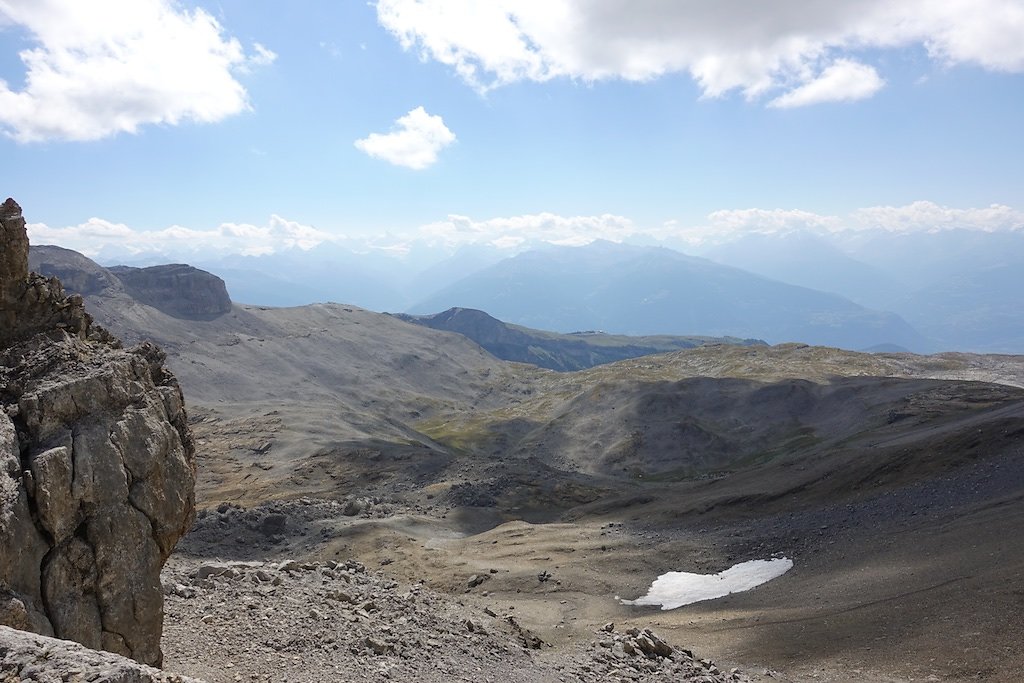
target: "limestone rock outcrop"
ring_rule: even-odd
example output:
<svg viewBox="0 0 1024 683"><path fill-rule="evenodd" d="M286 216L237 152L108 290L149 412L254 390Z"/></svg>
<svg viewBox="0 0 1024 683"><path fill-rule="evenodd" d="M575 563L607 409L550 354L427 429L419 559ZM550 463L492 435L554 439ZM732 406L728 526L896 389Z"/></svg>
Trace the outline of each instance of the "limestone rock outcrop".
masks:
<svg viewBox="0 0 1024 683"><path fill-rule="evenodd" d="M185 264L169 264L142 268L118 266L107 269L122 282L130 295L140 302L158 309L169 315L180 318L196 320L208 320L232 311L232 303L223 280L212 274Z"/></svg>
<svg viewBox="0 0 1024 683"><path fill-rule="evenodd" d="M59 281L27 273L28 243L20 208L9 198L0 211L0 449L0 624L77 641L93 649L105 649L153 665L160 665L163 603L159 574L161 567L194 518L195 453L179 386L163 365L164 354L150 343L127 351L85 313L80 295L65 296Z"/></svg>
<svg viewBox="0 0 1024 683"><path fill-rule="evenodd" d="M24 219L19 205L10 198L0 207L0 346L37 334L62 332L86 339L92 333L97 340L113 340L106 332L99 328L92 329L92 318L85 312L83 298L77 295L65 296L59 280L28 273L28 258L29 246Z"/></svg>
<svg viewBox="0 0 1024 683"><path fill-rule="evenodd" d="M28 277L28 238L21 209L13 199L8 198L0 208L0 242L4 247L0 254L0 304L9 305L20 297L20 284Z"/></svg>

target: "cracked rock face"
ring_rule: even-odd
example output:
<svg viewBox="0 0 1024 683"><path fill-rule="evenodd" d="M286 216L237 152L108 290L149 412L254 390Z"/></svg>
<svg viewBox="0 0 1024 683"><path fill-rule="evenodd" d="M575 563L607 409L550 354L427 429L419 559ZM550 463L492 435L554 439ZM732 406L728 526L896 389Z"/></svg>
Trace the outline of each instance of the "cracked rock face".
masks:
<svg viewBox="0 0 1024 683"><path fill-rule="evenodd" d="M149 343L128 351L90 320L78 297L65 297L58 281L27 274L27 243L19 207L9 199L0 212L0 384L0 624L80 642L90 648L107 650L159 666L163 611L159 572L176 543L191 524L194 514L195 457L180 390L173 376L163 366L164 354Z"/></svg>

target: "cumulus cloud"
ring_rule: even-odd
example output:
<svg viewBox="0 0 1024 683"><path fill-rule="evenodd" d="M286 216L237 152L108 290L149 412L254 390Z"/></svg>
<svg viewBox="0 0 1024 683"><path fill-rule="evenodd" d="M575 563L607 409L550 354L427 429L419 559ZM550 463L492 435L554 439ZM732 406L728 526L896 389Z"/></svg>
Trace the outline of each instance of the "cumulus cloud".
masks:
<svg viewBox="0 0 1024 683"><path fill-rule="evenodd" d="M421 105L396 120L394 129L388 133L371 133L368 137L354 141L355 147L372 157L381 159L395 165L420 170L427 168L437 162L439 152L456 140L456 135L446 127L441 116L428 114Z"/></svg>
<svg viewBox="0 0 1024 683"><path fill-rule="evenodd" d="M620 216L608 214L589 216L562 216L550 213L535 214L477 220L466 216L450 215L444 220L423 225L416 231L415 238L450 247L466 245L488 245L500 248L511 249L540 242L552 244L578 246L600 239L619 241L641 233L630 219Z"/></svg>
<svg viewBox="0 0 1024 683"><path fill-rule="evenodd" d="M24 88L17 90L0 80L0 129L19 142L54 140L92 141L125 132L134 133L145 124L212 123L249 109L247 92L234 76L273 62L277 55L264 46L256 43L248 54L237 39L225 36L221 25L203 9L187 10L171 0L0 0L0 31L23 30L31 46L18 54L26 69Z"/></svg>
<svg viewBox="0 0 1024 683"><path fill-rule="evenodd" d="M853 101L871 97L885 84L875 68L847 59L840 59L828 67L816 78L770 101L769 106L780 108L790 108L825 102Z"/></svg>
<svg viewBox="0 0 1024 683"><path fill-rule="evenodd" d="M714 211L707 217L713 226L728 230L750 232L777 232L797 229L814 230L834 230L841 227L842 221L837 216L823 215L797 209L765 209L752 208L748 209L734 209Z"/></svg>
<svg viewBox="0 0 1024 683"><path fill-rule="evenodd" d="M943 206L929 201L918 201L901 207L881 206L861 209L854 213L851 226L857 229L883 229L893 232L930 232L953 229L964 229L988 232L1007 231L1024 231L1024 212L1004 205L994 204L987 207L961 209Z"/></svg>
<svg viewBox="0 0 1024 683"><path fill-rule="evenodd" d="M720 210L708 215L707 222L701 225L685 226L673 223L651 233L659 239L678 240L693 246L726 242L750 234L762 234L766 235L805 232L820 234L878 230L901 233L918 232L934 232L957 229L987 232L1008 231L1024 231L1024 212L1005 205L993 205L982 208L951 208L928 201L919 201L901 206L881 206L859 209L846 216L825 215L794 209L762 209L756 208Z"/></svg>
<svg viewBox="0 0 1024 683"><path fill-rule="evenodd" d="M483 4L472 0L377 0L378 22L396 37L404 48L451 67L468 83L482 91L521 80L544 81L562 76L590 81L615 78L640 82L678 71L690 74L709 98L737 90L750 100L772 93L777 107L868 97L884 85L883 76L855 56L868 50L922 46L933 59L947 65L974 64L990 70L1024 72L1024 9L1019 0L900 0L851 0L833 3L816 0L722 0L712 3L701 0L495 0Z"/></svg>
<svg viewBox="0 0 1024 683"><path fill-rule="evenodd" d="M843 230L845 225L844 220L838 216L824 215L797 209L771 209L747 208L743 209L724 209L709 213L705 222L698 224L684 224L675 220L669 221L660 226L647 229L642 232L653 239L692 247L727 242L749 234L780 234L804 231L818 234Z"/></svg>
<svg viewBox="0 0 1024 683"><path fill-rule="evenodd" d="M243 223L224 223L213 229L196 229L176 225L158 230L140 230L99 218L92 218L78 225L59 228L54 228L42 223L27 224L29 239L35 244L54 244L78 251L93 258L103 253L130 255L198 254L204 256L223 254L261 255L293 248L308 250L324 242L337 241L341 238L313 227L272 215L266 225L259 226Z"/></svg>

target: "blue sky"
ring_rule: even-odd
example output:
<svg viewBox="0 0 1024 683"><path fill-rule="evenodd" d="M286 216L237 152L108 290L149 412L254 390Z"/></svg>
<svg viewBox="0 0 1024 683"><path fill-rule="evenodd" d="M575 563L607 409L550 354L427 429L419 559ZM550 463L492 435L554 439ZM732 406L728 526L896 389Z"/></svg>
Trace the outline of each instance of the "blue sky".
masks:
<svg viewBox="0 0 1024 683"><path fill-rule="evenodd" d="M510 244L519 240L651 239L809 223L838 227L959 225L981 229L1024 229L1024 1L1010 0L822 3L816 0L629 1L537 0L385 0L369 2L229 0L176 3L169 0L0 0L0 191L19 200L39 239L89 251L108 241L143 250L179 240L198 248L238 250L253 242L268 250L338 238L386 244L428 238ZM392 136L405 116L412 129L403 141Z"/></svg>

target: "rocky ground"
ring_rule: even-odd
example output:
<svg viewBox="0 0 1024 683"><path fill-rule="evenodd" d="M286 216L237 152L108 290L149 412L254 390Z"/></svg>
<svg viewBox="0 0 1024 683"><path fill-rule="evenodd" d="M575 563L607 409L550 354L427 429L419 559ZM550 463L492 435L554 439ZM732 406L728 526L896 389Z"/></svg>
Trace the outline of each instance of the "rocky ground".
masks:
<svg viewBox="0 0 1024 683"><path fill-rule="evenodd" d="M37 683L203 683L190 678L150 667L112 653L89 649L77 643L48 637L0 626L0 683L30 682Z"/></svg>
<svg viewBox="0 0 1024 683"><path fill-rule="evenodd" d="M167 615L164 640L168 667L211 681L344 681L354 683L374 681L511 681L525 683L548 681L690 681L711 683L751 680L737 670L723 672L711 661L698 659L689 651L672 646L648 629L617 630L611 622L593 633L590 641L568 651L553 652L551 646L519 623L514 612L482 607L437 593L419 582L403 583L354 561L212 562L176 557L164 571ZM468 583L477 585L483 579L472 576Z"/></svg>

